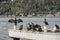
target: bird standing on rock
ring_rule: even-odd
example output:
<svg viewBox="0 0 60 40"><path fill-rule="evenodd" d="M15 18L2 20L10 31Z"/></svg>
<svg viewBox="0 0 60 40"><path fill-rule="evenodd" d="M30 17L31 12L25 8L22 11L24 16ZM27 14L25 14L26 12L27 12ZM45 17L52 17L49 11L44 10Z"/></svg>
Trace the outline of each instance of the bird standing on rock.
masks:
<svg viewBox="0 0 60 40"><path fill-rule="evenodd" d="M55 26L58 30L59 28L59 27L56 23Z"/></svg>
<svg viewBox="0 0 60 40"><path fill-rule="evenodd" d="M32 26L29 22L28 25L27 29L28 31L32 29Z"/></svg>
<svg viewBox="0 0 60 40"><path fill-rule="evenodd" d="M44 21L45 25L49 25L47 21L46 20L45 18Z"/></svg>
<svg viewBox="0 0 60 40"><path fill-rule="evenodd" d="M20 32L23 28L23 25L20 25L19 31L20 29Z"/></svg>

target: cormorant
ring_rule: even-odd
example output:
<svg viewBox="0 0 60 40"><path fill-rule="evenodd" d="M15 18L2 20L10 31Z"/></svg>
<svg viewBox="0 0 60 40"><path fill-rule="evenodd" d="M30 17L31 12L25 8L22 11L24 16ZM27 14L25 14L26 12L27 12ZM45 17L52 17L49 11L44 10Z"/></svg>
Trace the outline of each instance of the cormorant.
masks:
<svg viewBox="0 0 60 40"><path fill-rule="evenodd" d="M15 20L11 19L7 21L13 23L14 21Z"/></svg>
<svg viewBox="0 0 60 40"><path fill-rule="evenodd" d="M46 20L45 18L44 21L45 25L49 25L47 21Z"/></svg>
<svg viewBox="0 0 60 40"><path fill-rule="evenodd" d="M37 24L33 27L33 31L37 31L38 29L38 24Z"/></svg>
<svg viewBox="0 0 60 40"><path fill-rule="evenodd" d="M33 31L37 31L41 32L42 30L41 26L37 24L36 24L33 29Z"/></svg>
<svg viewBox="0 0 60 40"><path fill-rule="evenodd" d="M22 19L18 19L18 23L23 22L23 20Z"/></svg>
<svg viewBox="0 0 60 40"><path fill-rule="evenodd" d="M59 27L56 23L55 26L58 30L59 28Z"/></svg>
<svg viewBox="0 0 60 40"><path fill-rule="evenodd" d="M17 25L17 21L16 17L14 21L15 25Z"/></svg>
<svg viewBox="0 0 60 40"><path fill-rule="evenodd" d="M27 27L27 29L28 31L32 29L32 25L29 23L28 22L29 27Z"/></svg>
<svg viewBox="0 0 60 40"><path fill-rule="evenodd" d="M23 25L20 25L19 31L20 29L20 32L23 28Z"/></svg>
<svg viewBox="0 0 60 40"><path fill-rule="evenodd" d="M40 25L39 24L38 31L41 32L42 32L42 29Z"/></svg>

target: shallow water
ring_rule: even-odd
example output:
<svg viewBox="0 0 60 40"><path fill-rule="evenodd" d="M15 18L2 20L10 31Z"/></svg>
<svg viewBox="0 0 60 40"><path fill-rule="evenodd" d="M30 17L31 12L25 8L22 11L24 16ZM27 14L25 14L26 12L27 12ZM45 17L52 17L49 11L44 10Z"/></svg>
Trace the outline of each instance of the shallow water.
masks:
<svg viewBox="0 0 60 40"><path fill-rule="evenodd" d="M11 23L8 23L8 20L12 18L0 18L0 40L12 40L8 35L8 29L13 29L13 25L15 24ZM43 24L44 18L21 18L23 21L24 28L26 25L26 23L32 22L36 24L38 24L42 26L44 26L44 22ZM60 18L47 18L48 24L49 22L49 28L48 26L49 30L51 27L51 29L55 26L56 22L60 27ZM18 26L19 27L21 23L19 23ZM22 38L22 40L23 40L23 39Z"/></svg>

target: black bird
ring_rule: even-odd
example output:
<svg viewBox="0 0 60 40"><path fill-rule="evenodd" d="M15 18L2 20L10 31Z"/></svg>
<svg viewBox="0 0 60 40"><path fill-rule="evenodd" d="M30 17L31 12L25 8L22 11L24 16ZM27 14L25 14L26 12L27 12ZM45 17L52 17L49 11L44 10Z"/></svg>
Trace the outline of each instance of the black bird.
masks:
<svg viewBox="0 0 60 40"><path fill-rule="evenodd" d="M38 27L38 24L37 24L33 27L33 31L37 31Z"/></svg>
<svg viewBox="0 0 60 40"><path fill-rule="evenodd" d="M15 17L15 20L13 19L8 20L8 22L15 23L19 22L18 23L23 22L23 20L21 19L16 19Z"/></svg>
<svg viewBox="0 0 60 40"><path fill-rule="evenodd" d="M31 28L33 29L35 25L35 24L31 22Z"/></svg>
<svg viewBox="0 0 60 40"><path fill-rule="evenodd" d="M47 21L46 20L45 18L44 21L45 25L49 25Z"/></svg>
<svg viewBox="0 0 60 40"><path fill-rule="evenodd" d="M19 22L17 23L23 22L23 20L21 19L16 20Z"/></svg>
<svg viewBox="0 0 60 40"><path fill-rule="evenodd" d="M15 20L11 19L7 21L13 23L14 21Z"/></svg>
<svg viewBox="0 0 60 40"><path fill-rule="evenodd" d="M23 28L23 25L20 25L19 31L20 29L20 32Z"/></svg>
<svg viewBox="0 0 60 40"><path fill-rule="evenodd" d="M55 26L58 30L59 28L59 27L56 23Z"/></svg>
<svg viewBox="0 0 60 40"><path fill-rule="evenodd" d="M16 17L14 21L15 25L17 25L17 21Z"/></svg>
<svg viewBox="0 0 60 40"><path fill-rule="evenodd" d="M40 25L39 24L38 31L41 32L42 32L42 29Z"/></svg>
<svg viewBox="0 0 60 40"><path fill-rule="evenodd" d="M15 20L13 19L8 20L8 22L13 23L16 25L17 25L17 19L15 17Z"/></svg>
<svg viewBox="0 0 60 40"><path fill-rule="evenodd" d="M31 24L27 24L30 26L28 27L27 28L28 31L32 29L32 25Z"/></svg>
<svg viewBox="0 0 60 40"><path fill-rule="evenodd" d="M42 29L40 25L36 24L33 29L33 31L37 31L42 32Z"/></svg>
<svg viewBox="0 0 60 40"><path fill-rule="evenodd" d="M16 24L14 25L17 26L17 23L23 22L22 19L17 19L15 16L15 19L12 19L8 20L8 22Z"/></svg>

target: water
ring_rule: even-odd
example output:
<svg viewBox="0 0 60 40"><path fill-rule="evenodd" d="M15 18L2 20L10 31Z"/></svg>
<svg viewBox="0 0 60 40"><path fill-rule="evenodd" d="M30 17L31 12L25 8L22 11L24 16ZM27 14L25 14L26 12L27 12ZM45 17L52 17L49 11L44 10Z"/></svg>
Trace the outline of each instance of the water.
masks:
<svg viewBox="0 0 60 40"><path fill-rule="evenodd" d="M8 23L8 20L11 18L0 18L0 40L12 40L8 35L8 29L13 29L13 25L15 24L11 23ZM38 24L42 26L44 26L44 22L43 24L44 18L20 18L24 21L23 22L24 27L25 27L27 23L32 22L36 24ZM51 28L52 29L56 23L57 24L60 26L60 18L47 18L48 24L49 22L49 28L48 26L49 30ZM21 23L19 23L18 26L19 27Z"/></svg>

